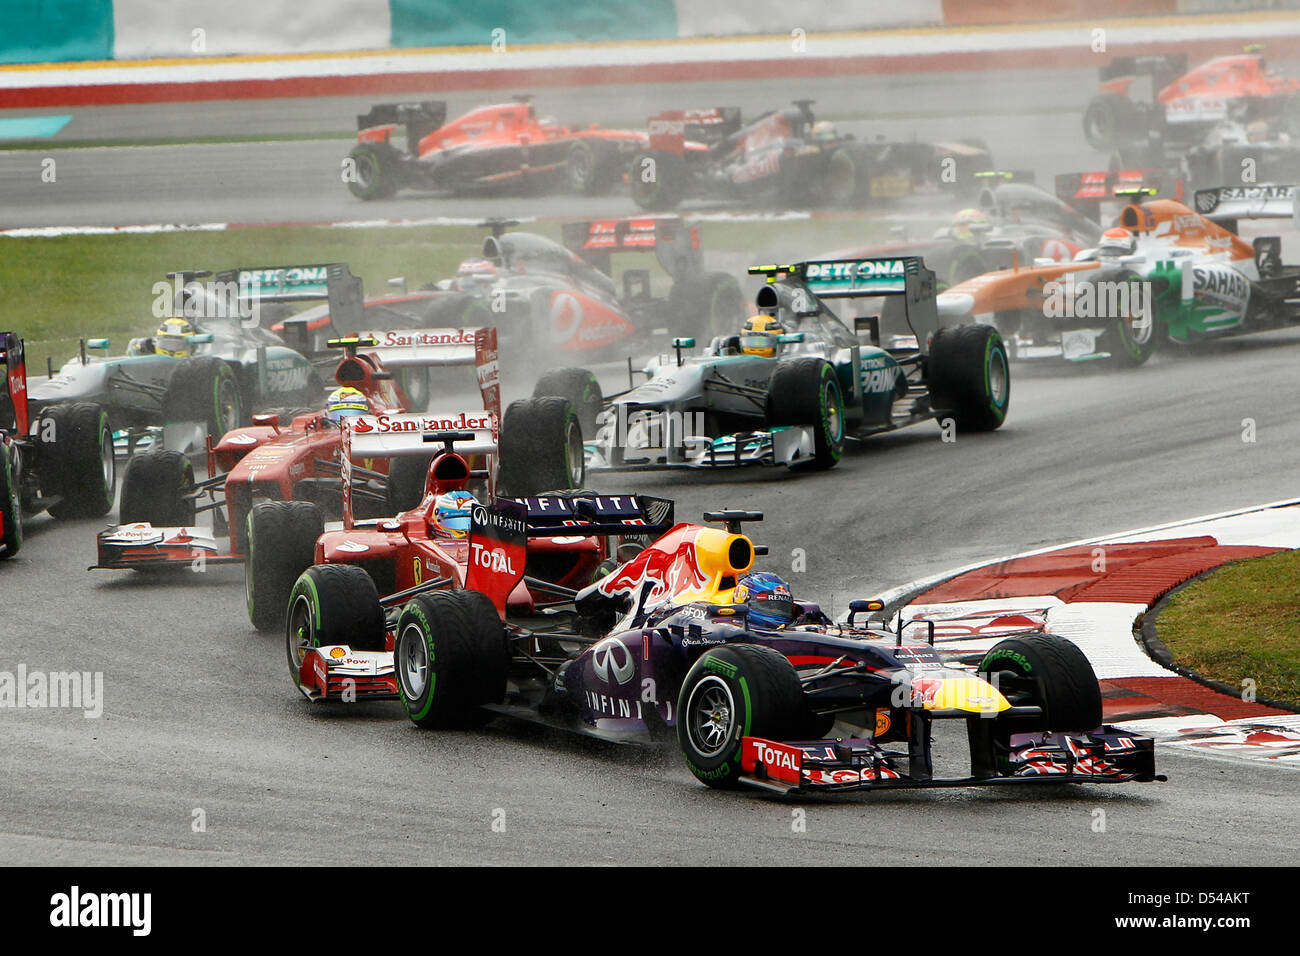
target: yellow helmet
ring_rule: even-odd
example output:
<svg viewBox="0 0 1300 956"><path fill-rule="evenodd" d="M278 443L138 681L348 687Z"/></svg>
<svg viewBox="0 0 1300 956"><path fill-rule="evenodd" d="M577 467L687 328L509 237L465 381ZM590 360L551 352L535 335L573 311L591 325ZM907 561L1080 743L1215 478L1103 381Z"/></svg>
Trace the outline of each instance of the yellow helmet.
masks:
<svg viewBox="0 0 1300 956"><path fill-rule="evenodd" d="M338 422L343 418L367 414L371 411L369 403L364 393L355 388L345 386L337 388L328 395L326 406L326 414L331 421Z"/></svg>
<svg viewBox="0 0 1300 956"><path fill-rule="evenodd" d="M166 318L155 335L154 345L156 354L179 358L187 358L191 353L191 346L186 337L195 333L195 328L184 318L178 317Z"/></svg>
<svg viewBox="0 0 1300 956"><path fill-rule="evenodd" d="M777 337L785 331L776 317L759 313L747 318L740 335L741 353L766 357L775 357L779 345Z"/></svg>

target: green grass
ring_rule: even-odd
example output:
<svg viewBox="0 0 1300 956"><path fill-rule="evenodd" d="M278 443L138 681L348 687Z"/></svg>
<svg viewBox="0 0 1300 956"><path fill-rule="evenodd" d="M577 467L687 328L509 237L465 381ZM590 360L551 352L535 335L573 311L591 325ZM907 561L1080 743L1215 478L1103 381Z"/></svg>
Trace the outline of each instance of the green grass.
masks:
<svg viewBox="0 0 1300 956"><path fill-rule="evenodd" d="M1157 636L1167 646L1176 662L1204 676L1238 688L1246 678L1256 682L1256 694L1300 708L1300 551L1289 551L1231 564L1176 593L1158 615Z"/></svg>
<svg viewBox="0 0 1300 956"><path fill-rule="evenodd" d="M340 261L348 263L353 273L362 277L369 295L384 292L388 278L405 276L411 289L425 282L452 276L459 262L479 250L485 230L456 226L339 228L305 226L252 228L213 232L44 237L0 237L0 293L7 305L3 328L15 330L26 339L29 371L42 375L48 356L57 367L76 354L79 337L109 337L111 354L122 354L130 337L152 334L160 322L152 315L153 287L168 271ZM876 241L888 235L883 224L850 220L813 220L700 224L707 267L731 272L741 278L746 265L819 254L848 245ZM616 267L651 267L652 275L660 272L646 256L617 256ZM546 221L520 227L559 239L560 223Z"/></svg>

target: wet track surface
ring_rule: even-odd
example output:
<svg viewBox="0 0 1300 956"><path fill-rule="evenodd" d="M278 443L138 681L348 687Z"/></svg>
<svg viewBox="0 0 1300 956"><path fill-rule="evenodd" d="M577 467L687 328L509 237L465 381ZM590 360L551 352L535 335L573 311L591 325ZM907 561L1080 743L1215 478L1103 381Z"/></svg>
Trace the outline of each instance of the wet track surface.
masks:
<svg viewBox="0 0 1300 956"><path fill-rule="evenodd" d="M1276 768L1158 753L1168 784L865 795L794 803L752 793L714 793L694 782L677 752L615 747L502 720L477 733L422 733L405 720L398 703L310 707L291 687L281 637L257 634L247 623L240 568L158 575L87 571L100 521L61 523L32 519L22 554L1 568L4 658L36 669L104 672L103 718L86 720L78 711L4 710L0 738L0 857L12 863L815 863L1284 864L1295 856L1294 775ZM1015 366L1010 416L1001 431L944 444L932 425L870 439L830 472L802 477L767 468L722 475L671 473L596 476L592 488L672 495L683 519L722 505L763 510L769 517L753 534L771 549L769 567L784 571L797 547L807 552L807 572L788 576L796 590L842 612L847 600L966 563L1054 543L1295 496L1300 463L1296 377L1300 331L1247 338L1192 357L1161 356L1131 373ZM345 193L334 169L347 144L339 141L69 151L60 158L58 190L15 189L40 152L0 153L6 225L556 213L631 212L626 199L573 202L400 199L363 206ZM1100 157L1081 151L1074 105L1064 116L996 109L976 129L1002 155L1048 172L1094 166ZM914 107L930 114L907 128L935 137L968 102L945 100L935 80L887 80L880 97L899 113ZM978 91L985 104L1029 88L1032 106L1051 99L1034 81L1057 83L1082 105L1092 77L1004 74ZM961 727L944 728L936 749L940 771L960 772L965 743ZM693 102L737 102L724 86L696 91ZM791 832L794 807L806 808L806 833ZM1091 832L1095 808L1106 809L1107 833ZM1246 418L1256 421L1257 441L1241 441ZM266 103L240 106L264 124ZM190 827L197 808L206 815L206 833ZM822 109L840 110L828 88Z"/></svg>

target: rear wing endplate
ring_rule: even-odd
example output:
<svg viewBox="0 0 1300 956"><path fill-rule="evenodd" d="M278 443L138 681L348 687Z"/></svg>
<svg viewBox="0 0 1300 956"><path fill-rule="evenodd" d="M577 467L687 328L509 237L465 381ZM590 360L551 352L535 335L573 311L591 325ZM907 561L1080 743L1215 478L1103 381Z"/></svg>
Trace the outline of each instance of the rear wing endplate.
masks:
<svg viewBox="0 0 1300 956"><path fill-rule="evenodd" d="M238 283L239 299L261 303L280 303L328 301L331 324L340 332L351 333L360 330L363 320L363 288L361 279L351 274L346 263L315 264L237 268L216 274L217 281Z"/></svg>
<svg viewBox="0 0 1300 956"><path fill-rule="evenodd" d="M1296 204L1300 185L1263 184L1221 187L1195 191L1193 207L1196 212L1214 222L1228 225L1240 219L1277 218L1291 218L1297 229L1300 229L1300 204Z"/></svg>

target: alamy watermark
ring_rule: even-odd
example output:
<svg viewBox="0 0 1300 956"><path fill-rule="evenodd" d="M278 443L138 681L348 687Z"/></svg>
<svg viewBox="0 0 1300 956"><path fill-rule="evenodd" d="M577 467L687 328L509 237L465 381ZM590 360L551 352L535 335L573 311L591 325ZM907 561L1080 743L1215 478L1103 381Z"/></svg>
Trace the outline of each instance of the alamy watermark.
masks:
<svg viewBox="0 0 1300 956"><path fill-rule="evenodd" d="M100 718L103 711L103 672L48 672L28 669L25 664L19 664L16 671L0 671L0 709L81 709L86 719Z"/></svg>

